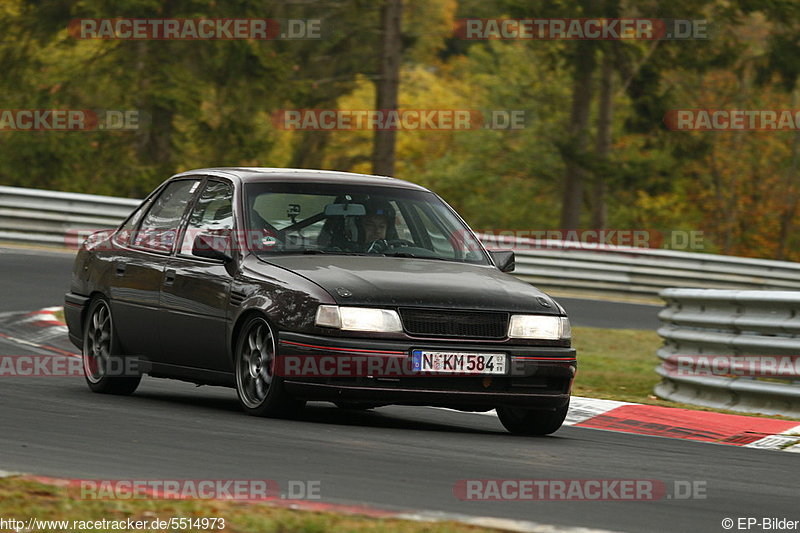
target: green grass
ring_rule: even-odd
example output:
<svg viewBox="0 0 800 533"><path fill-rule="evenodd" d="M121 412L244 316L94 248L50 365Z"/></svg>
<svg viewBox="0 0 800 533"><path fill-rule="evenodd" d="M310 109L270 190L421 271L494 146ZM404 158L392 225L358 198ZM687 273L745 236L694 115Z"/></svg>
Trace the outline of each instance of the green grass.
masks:
<svg viewBox="0 0 800 533"><path fill-rule="evenodd" d="M653 331L629 330L618 330L582 327L573 327L573 343L578 353L578 371L573 390L575 395L634 402L656 401L652 388L661 380L654 370L659 361L655 353L662 343L660 337Z"/></svg>
<svg viewBox="0 0 800 533"><path fill-rule="evenodd" d="M155 519L168 520L173 517L198 518L225 518L225 529L188 529L171 531L213 531L229 533L344 533L349 532L452 533L488 533L500 530L470 526L452 522L421 522L391 519L379 519L356 515L294 510L278 507L265 503L248 503L224 501L112 500L81 500L71 497L67 489L22 478L0 478L0 518L26 521L31 517L43 520L78 520L82 521L109 520L141 520L151 522ZM68 531L90 531L86 529L67 528ZM39 529L44 532L65 530ZM92 529L92 531L112 531L105 529ZM147 529L138 531L155 531Z"/></svg>

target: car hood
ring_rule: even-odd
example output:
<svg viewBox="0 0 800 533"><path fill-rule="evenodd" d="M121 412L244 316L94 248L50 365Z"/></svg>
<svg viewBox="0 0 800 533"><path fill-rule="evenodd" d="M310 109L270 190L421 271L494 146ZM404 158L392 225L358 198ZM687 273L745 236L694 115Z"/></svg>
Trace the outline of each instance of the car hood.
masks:
<svg viewBox="0 0 800 533"><path fill-rule="evenodd" d="M458 262L377 256L294 255L273 256L263 255L258 258L265 263L287 269L312 281L327 291L341 305L403 306L466 309L497 310L546 314L559 314L559 307L551 298L532 286L488 265L477 265Z"/></svg>

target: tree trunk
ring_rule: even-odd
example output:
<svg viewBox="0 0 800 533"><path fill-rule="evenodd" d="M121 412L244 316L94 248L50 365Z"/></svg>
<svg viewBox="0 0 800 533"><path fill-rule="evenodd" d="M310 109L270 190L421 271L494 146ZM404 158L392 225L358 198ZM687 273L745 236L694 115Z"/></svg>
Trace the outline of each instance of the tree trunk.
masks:
<svg viewBox="0 0 800 533"><path fill-rule="evenodd" d="M568 145L564 155L566 165L563 190L561 220L561 229L575 229L579 226L584 183L586 174L583 162L588 138L588 124L592 95L592 80L595 67L595 42L579 41L576 45L576 53L573 63L573 79L572 106L570 120L567 130L569 135Z"/></svg>
<svg viewBox="0 0 800 533"><path fill-rule="evenodd" d="M175 171L173 160L173 128L174 108L155 96L155 91L153 79L158 73L160 57L154 53L153 48L147 41L137 41L135 67L139 74L139 85L135 102L136 107L150 115L149 124L136 136L135 147L139 159L153 166L155 173L151 183L136 183L137 187L142 187L145 192L170 175ZM136 190L135 194L142 194L142 190Z"/></svg>
<svg viewBox="0 0 800 533"><path fill-rule="evenodd" d="M330 131L301 131L299 140L293 144L292 154L289 166L295 168L323 169L325 150L328 144L330 137Z"/></svg>
<svg viewBox="0 0 800 533"><path fill-rule="evenodd" d="M379 78L376 82L376 108L385 112L397 109L398 103L399 77L402 48L401 34L402 0L384 0L381 12L382 40L382 46L380 58ZM396 130L375 130L372 157L372 171L374 175L394 175L395 158Z"/></svg>
<svg viewBox="0 0 800 533"><path fill-rule="evenodd" d="M798 160L800 156L800 131L795 131L793 135L790 164L783 185L785 188L785 203L779 218L780 223L775 258L779 260L786 260L789 252L789 241L794 232L794 221L797 213L799 201L795 177L797 176ZM798 93L800 89L798 85L799 78L795 80L795 86L792 92L792 108L796 110L798 103Z"/></svg>
<svg viewBox="0 0 800 533"><path fill-rule="evenodd" d="M592 198L592 229L604 229L607 224L607 206L606 202L607 186L605 173L607 172L612 140L613 94L613 59L610 51L606 48L603 52L603 58L601 70L597 136L596 141L596 152L599 163L598 167L595 171Z"/></svg>

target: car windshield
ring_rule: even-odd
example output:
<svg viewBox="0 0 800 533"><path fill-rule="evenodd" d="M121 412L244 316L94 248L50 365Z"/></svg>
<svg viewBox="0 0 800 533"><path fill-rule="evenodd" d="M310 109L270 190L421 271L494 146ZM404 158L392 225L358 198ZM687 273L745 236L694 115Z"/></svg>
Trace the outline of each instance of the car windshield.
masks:
<svg viewBox="0 0 800 533"><path fill-rule="evenodd" d="M246 184L243 199L249 232L249 247L259 254L320 254L377 255L468 262L487 264L487 256L472 233L445 203L431 192L400 188L329 183L289 183L264 182Z"/></svg>

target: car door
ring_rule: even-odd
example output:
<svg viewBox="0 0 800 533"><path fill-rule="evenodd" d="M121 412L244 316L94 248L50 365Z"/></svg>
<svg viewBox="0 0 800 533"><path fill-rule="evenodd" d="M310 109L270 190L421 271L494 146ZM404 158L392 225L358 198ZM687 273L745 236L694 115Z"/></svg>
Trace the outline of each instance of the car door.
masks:
<svg viewBox="0 0 800 533"><path fill-rule="evenodd" d="M194 368L231 373L232 368L226 344L227 308L234 264L192 255L192 245L196 236L200 233L231 236L234 228L233 195L233 186L225 180L209 178L191 209L177 254L168 260L161 291L160 302L161 307L160 334L164 362L186 368Z"/></svg>
<svg viewBox="0 0 800 533"><path fill-rule="evenodd" d="M158 339L158 323L160 291L164 271L175 243L175 237L193 194L201 182L197 179L182 179L169 182L151 202L138 227L125 237L127 246L121 246L111 265L113 281L109 284L110 300L118 336L127 353L156 361L160 358L161 348Z"/></svg>

